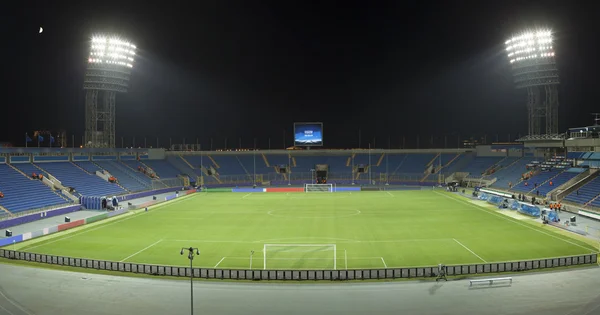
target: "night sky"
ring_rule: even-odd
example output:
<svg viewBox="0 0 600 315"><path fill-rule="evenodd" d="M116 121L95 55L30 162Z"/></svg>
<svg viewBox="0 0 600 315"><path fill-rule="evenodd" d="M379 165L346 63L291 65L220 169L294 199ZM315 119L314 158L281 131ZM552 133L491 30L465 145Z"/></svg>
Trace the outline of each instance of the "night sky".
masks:
<svg viewBox="0 0 600 315"><path fill-rule="evenodd" d="M25 132L63 129L79 143L84 129L84 100L83 79L91 34L102 32L115 32L132 41L139 47L129 93L117 95L117 144L131 145L134 135L139 146L147 136L148 144L166 146L171 138L173 143L195 143L197 137L204 147L222 148L227 137L228 147L238 147L240 136L244 147L252 147L254 137L260 147L280 148L292 143L293 121L320 121L324 123L325 146L331 148L357 147L360 129L362 148L373 142L379 147L399 147L404 137L405 146L411 146L419 134L422 148L435 136L435 142L443 144L440 139L486 134L489 140L508 140L508 135L526 134L525 91L515 91L503 45L507 37L525 27L549 25L555 32L555 46L562 84L560 88L560 129L592 124L591 112L600 112L596 74L599 68L598 4L573 1L484 1L455 3L451 1L336 1L242 1L152 2L129 4L103 1L99 4L66 2L54 5L47 1L19 1L1 12L3 76L3 122L0 127L0 140L23 146ZM45 31L38 35L40 25Z"/></svg>

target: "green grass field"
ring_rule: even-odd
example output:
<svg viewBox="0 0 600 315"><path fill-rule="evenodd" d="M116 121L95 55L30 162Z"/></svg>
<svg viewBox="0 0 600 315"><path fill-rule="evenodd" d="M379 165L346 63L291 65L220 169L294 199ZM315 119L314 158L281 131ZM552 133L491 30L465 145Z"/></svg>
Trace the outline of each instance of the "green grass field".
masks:
<svg viewBox="0 0 600 315"><path fill-rule="evenodd" d="M412 191L336 193L200 193L156 207L147 212L142 212L54 236L20 245L21 251L116 261L184 266L188 264L187 256L178 254L182 247L198 247L202 253L194 261L195 267L249 268L252 250L252 269L262 269L265 265L265 247L267 269L339 269L423 266L507 261L584 254L598 251L594 246L541 226L528 219L520 220L504 215L492 208L478 206L464 198L440 191Z"/></svg>

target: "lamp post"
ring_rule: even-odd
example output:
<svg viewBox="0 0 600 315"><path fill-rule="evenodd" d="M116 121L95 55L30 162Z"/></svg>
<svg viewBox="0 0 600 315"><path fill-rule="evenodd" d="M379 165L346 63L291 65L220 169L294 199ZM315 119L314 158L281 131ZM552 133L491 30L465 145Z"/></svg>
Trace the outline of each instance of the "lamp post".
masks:
<svg viewBox="0 0 600 315"><path fill-rule="evenodd" d="M193 302L193 265L192 267L194 256L196 255L200 255L198 248L188 247L190 248L182 248L180 252L180 256L184 254L184 251L188 251L188 258L190 261L190 285L191 295L190 304L191 302L190 314L193 315L193 309L194 311Z"/></svg>

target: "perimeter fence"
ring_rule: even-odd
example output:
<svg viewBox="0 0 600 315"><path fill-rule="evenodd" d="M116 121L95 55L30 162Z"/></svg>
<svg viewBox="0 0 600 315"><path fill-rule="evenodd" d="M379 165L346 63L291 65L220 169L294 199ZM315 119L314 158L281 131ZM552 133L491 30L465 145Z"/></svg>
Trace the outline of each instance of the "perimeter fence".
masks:
<svg viewBox="0 0 600 315"><path fill-rule="evenodd" d="M195 268L161 265L119 262L82 258L77 258L24 252L5 249L0 249L0 258L82 268L120 272L162 276L188 277L212 279L255 280L355 280L382 279L417 278L437 277L438 266L373 269L329 270L283 270ZM597 253L584 255L506 262L460 265L446 265L446 272L448 276L475 275L491 273L518 272L531 270L582 265L591 265L597 263Z"/></svg>

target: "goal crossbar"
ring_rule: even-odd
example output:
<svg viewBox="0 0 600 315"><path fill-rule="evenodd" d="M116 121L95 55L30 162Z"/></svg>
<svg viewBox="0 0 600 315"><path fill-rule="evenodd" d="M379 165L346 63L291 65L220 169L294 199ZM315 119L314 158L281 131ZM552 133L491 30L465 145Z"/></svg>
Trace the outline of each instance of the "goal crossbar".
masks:
<svg viewBox="0 0 600 315"><path fill-rule="evenodd" d="M307 192L334 192L336 189L336 185L332 184L304 184L304 191Z"/></svg>
<svg viewBox="0 0 600 315"><path fill-rule="evenodd" d="M303 248L316 247L328 247L332 249L333 253L333 269L337 271L337 248L336 244L263 244L263 269L266 270L267 268L267 247L299 247ZM299 260L305 259L306 260L316 260L329 259L327 258L297 258ZM296 260L296 258L286 258L285 260ZM282 260L285 258L271 258L277 260Z"/></svg>

